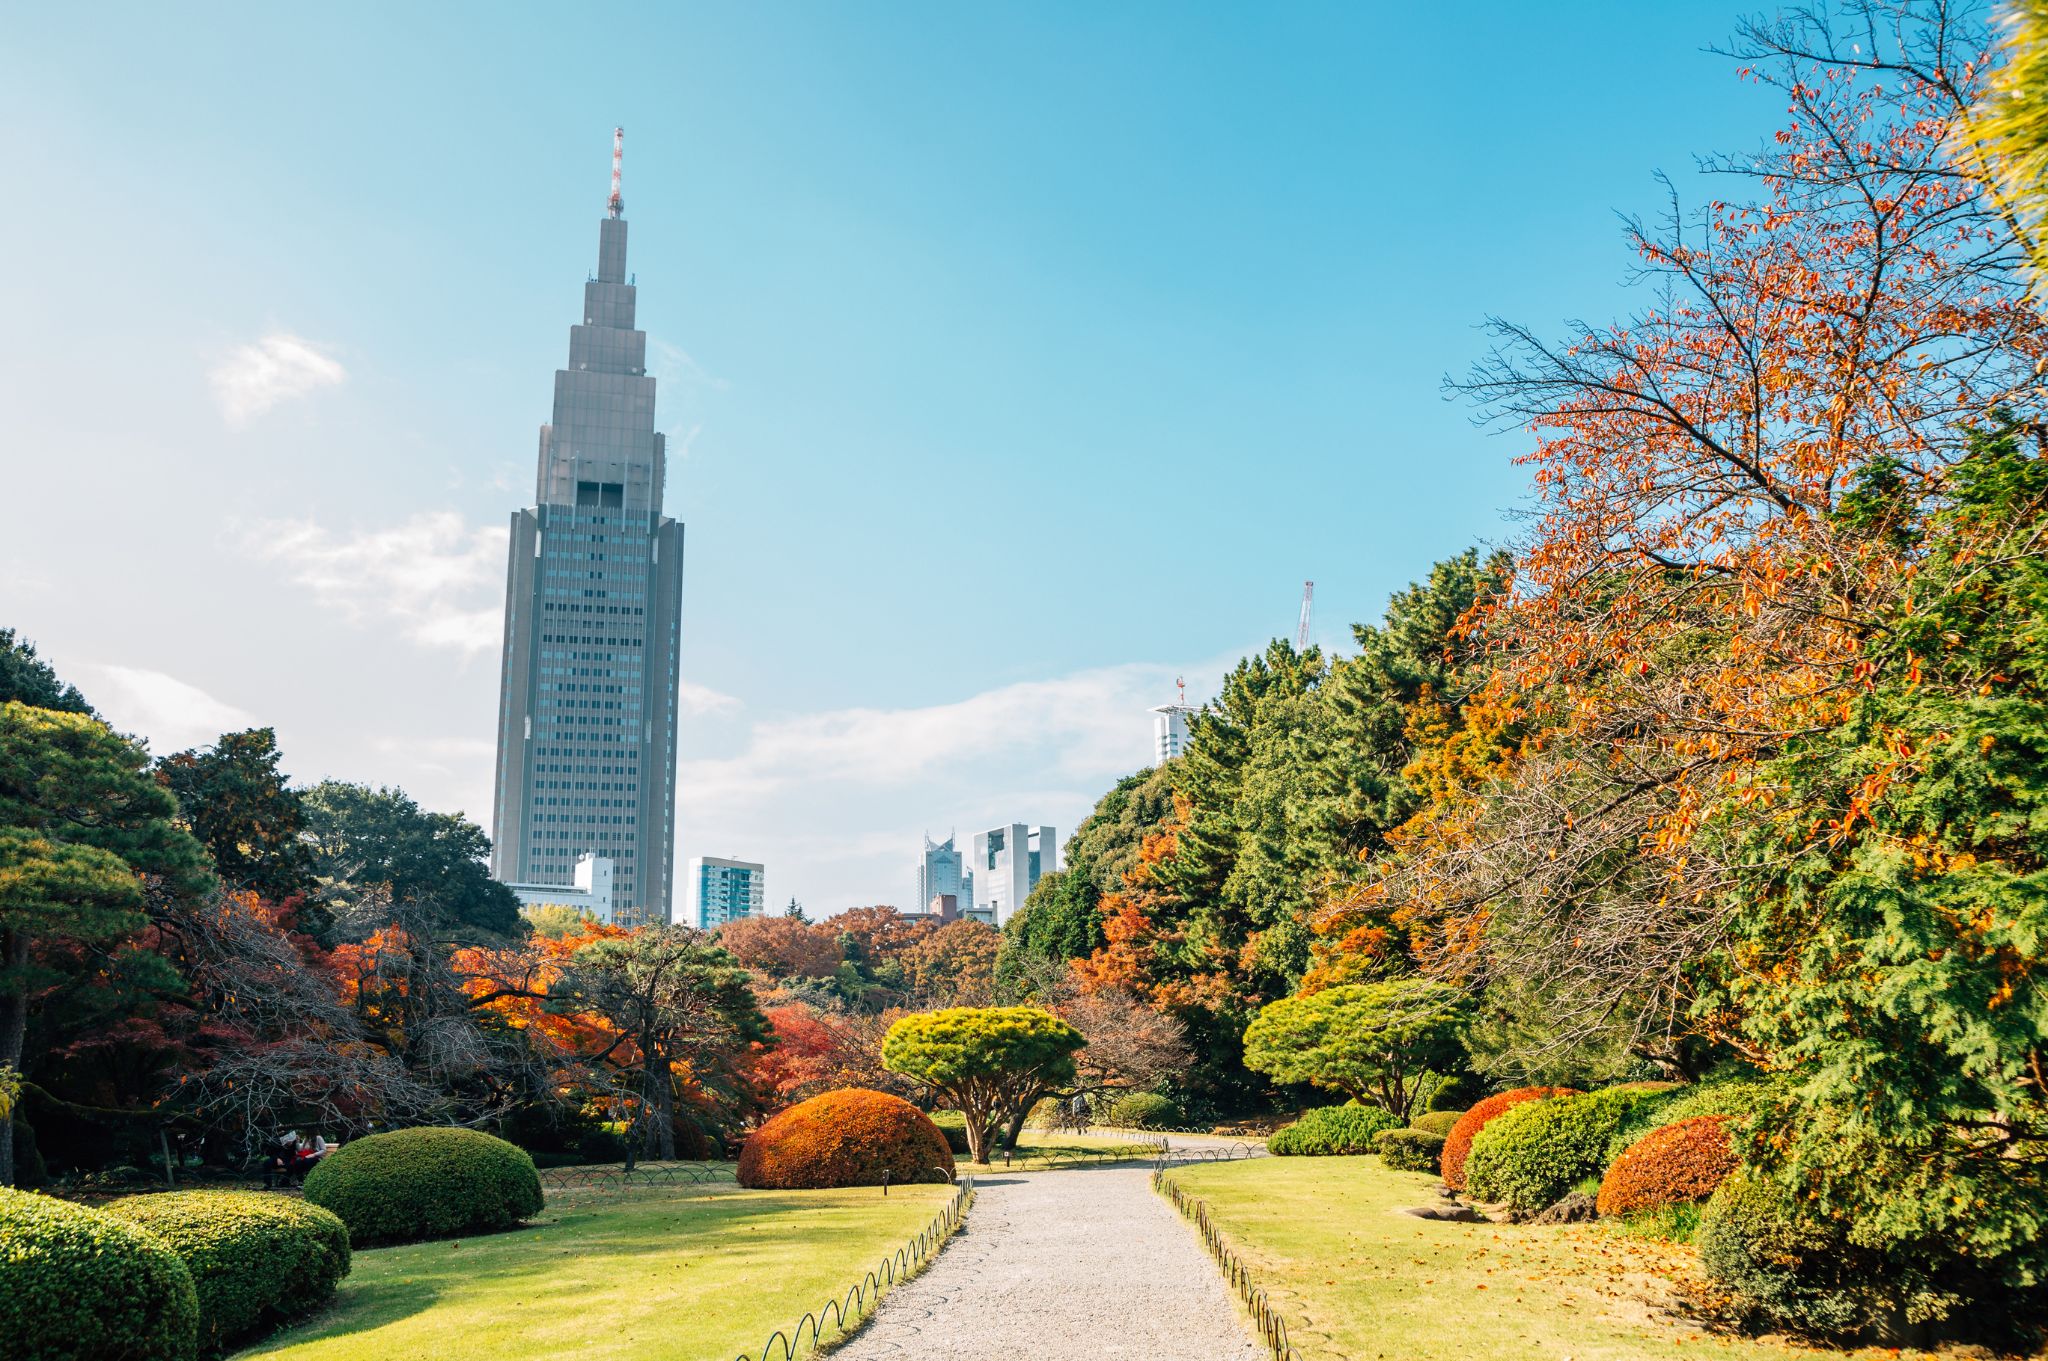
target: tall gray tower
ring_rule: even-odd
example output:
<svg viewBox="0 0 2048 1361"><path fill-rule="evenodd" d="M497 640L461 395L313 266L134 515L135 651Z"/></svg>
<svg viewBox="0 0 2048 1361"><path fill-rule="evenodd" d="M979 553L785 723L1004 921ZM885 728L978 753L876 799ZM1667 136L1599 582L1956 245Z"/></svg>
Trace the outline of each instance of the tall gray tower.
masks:
<svg viewBox="0 0 2048 1361"><path fill-rule="evenodd" d="M671 902L683 525L664 516L665 440L655 429L655 380L645 372L646 336L635 328L635 288L626 271L627 231L619 185L622 132L615 132L611 197L600 231L597 272L585 285L581 323L571 327L568 366L555 374L552 423L540 428L536 505L512 514L495 793L493 874L503 882L570 885L579 857L591 852L614 861L614 920L625 926L669 921Z"/></svg>

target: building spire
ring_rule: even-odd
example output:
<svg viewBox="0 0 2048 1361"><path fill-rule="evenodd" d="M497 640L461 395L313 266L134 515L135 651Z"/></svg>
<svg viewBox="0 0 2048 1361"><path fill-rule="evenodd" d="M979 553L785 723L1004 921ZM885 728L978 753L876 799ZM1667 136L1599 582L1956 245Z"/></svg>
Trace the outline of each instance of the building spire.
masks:
<svg viewBox="0 0 2048 1361"><path fill-rule="evenodd" d="M610 192L608 203L608 214L610 218L617 219L623 216L623 205L621 191L621 179L623 144L623 127L615 127L612 160Z"/></svg>

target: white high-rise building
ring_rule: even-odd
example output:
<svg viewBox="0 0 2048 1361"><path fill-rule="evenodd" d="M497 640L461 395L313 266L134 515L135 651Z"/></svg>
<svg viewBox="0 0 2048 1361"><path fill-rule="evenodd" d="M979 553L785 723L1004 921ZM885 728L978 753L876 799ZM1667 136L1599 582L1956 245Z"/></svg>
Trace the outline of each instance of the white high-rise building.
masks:
<svg viewBox="0 0 2048 1361"><path fill-rule="evenodd" d="M1194 711L1184 704L1171 704L1154 707L1150 712L1155 716L1154 728L1155 740L1155 764L1163 764L1179 756L1186 750L1188 739L1187 715Z"/></svg>
<svg viewBox="0 0 2048 1361"><path fill-rule="evenodd" d="M566 906L585 913L601 924L615 925L614 898L615 862L606 857L585 852L576 862L573 872L573 886L515 883L507 885L519 900L523 908L547 906Z"/></svg>
<svg viewBox="0 0 2048 1361"><path fill-rule="evenodd" d="M934 898L943 895L953 896L964 909L973 902L974 874L965 867L963 854L955 847L955 838L951 835L942 843L934 843L927 833L924 838L924 850L917 869L915 887L909 910L916 912L928 911Z"/></svg>
<svg viewBox="0 0 2048 1361"><path fill-rule="evenodd" d="M1014 824L975 834L972 841L973 891L971 917L1002 927L1021 906L1044 873L1057 869L1057 843L1053 827Z"/></svg>
<svg viewBox="0 0 2048 1361"><path fill-rule="evenodd" d="M714 857L693 857L687 865L689 924L703 930L712 930L738 918L765 916L765 869L762 864Z"/></svg>

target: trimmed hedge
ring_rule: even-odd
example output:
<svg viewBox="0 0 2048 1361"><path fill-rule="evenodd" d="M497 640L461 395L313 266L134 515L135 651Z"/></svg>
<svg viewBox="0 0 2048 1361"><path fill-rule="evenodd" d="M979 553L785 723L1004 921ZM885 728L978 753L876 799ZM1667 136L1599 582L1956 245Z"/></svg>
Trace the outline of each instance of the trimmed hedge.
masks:
<svg viewBox="0 0 2048 1361"><path fill-rule="evenodd" d="M11 1361L99 1361L103 1358L133 1358L137 1361L187 1361L195 1355L200 1310L191 1273L169 1245L145 1230L112 1215L35 1193L0 1188L0 1341Z"/></svg>
<svg viewBox="0 0 2048 1361"><path fill-rule="evenodd" d="M272 1194L244 1191L188 1191L130 1197L110 1203L107 1212L150 1232L168 1244L189 1269L197 1291L201 1354L213 1354L319 1307L331 1298L339 1281L350 1269L349 1231L336 1215L315 1205Z"/></svg>
<svg viewBox="0 0 2048 1361"><path fill-rule="evenodd" d="M1410 1123L1411 1128L1447 1137L1466 1112L1462 1110L1448 1110L1444 1111L1431 1111L1415 1116Z"/></svg>
<svg viewBox="0 0 2048 1361"><path fill-rule="evenodd" d="M1503 1203L1515 1214L1534 1214L1559 1200L1584 1179L1601 1174L1608 1142L1630 1110L1652 1094L1639 1087L1619 1087L1518 1105L1487 1124L1474 1141L1464 1171L1469 1192L1479 1199Z"/></svg>
<svg viewBox="0 0 2048 1361"><path fill-rule="evenodd" d="M1494 1118L1517 1105L1558 1095L1576 1095L1576 1089L1546 1086L1516 1089L1485 1098L1475 1104L1456 1122L1447 1136L1440 1164L1441 1173L1447 1186L1454 1191L1467 1190L1465 1169L1475 1138Z"/></svg>
<svg viewBox="0 0 2048 1361"><path fill-rule="evenodd" d="M1103 1122L1113 1127L1156 1130L1177 1128L1183 1121L1183 1113L1179 1105L1169 1098L1155 1093L1138 1092L1121 1096L1109 1106Z"/></svg>
<svg viewBox="0 0 2048 1361"><path fill-rule="evenodd" d="M504 1230L541 1211L544 1196L532 1158L513 1144L476 1130L441 1127L421 1127L368 1136L346 1144L319 1162L304 1180L304 1199L341 1217L354 1248Z"/></svg>
<svg viewBox="0 0 2048 1361"><path fill-rule="evenodd" d="M1366 1154L1375 1151L1377 1135L1399 1126L1398 1119L1381 1108L1352 1105L1319 1107L1307 1111L1295 1122L1277 1131L1267 1141L1268 1153L1281 1156L1317 1156Z"/></svg>
<svg viewBox="0 0 2048 1361"><path fill-rule="evenodd" d="M1729 1131L1729 1117L1706 1114L1655 1129L1627 1149L1608 1169L1598 1193L1598 1210L1603 1215L1615 1215L1707 1200L1739 1163Z"/></svg>
<svg viewBox="0 0 2048 1361"><path fill-rule="evenodd" d="M904 1099L874 1090L852 1088L829 1092L788 1108L751 1133L743 1146L736 1175L740 1185L752 1188L801 1189L876 1185L930 1180L935 1171L951 1180L956 1166L946 1138L928 1115Z"/></svg>
<svg viewBox="0 0 2048 1361"><path fill-rule="evenodd" d="M1382 1131L1376 1138L1377 1149L1388 1169L1428 1172L1438 1168L1446 1137L1443 1133L1417 1128L1407 1128Z"/></svg>
<svg viewBox="0 0 2048 1361"><path fill-rule="evenodd" d="M1723 1079L1676 1087L1661 1092L1632 1110L1610 1141L1606 1157L1610 1164L1632 1146L1656 1128L1707 1115L1734 1116L1731 1133L1739 1132L1733 1127L1746 1124L1769 1099L1774 1089L1767 1079Z"/></svg>
<svg viewBox="0 0 2048 1361"><path fill-rule="evenodd" d="M946 1141L950 1152L956 1155L966 1155L971 1151L968 1139L966 1118L963 1112L942 1109L931 1112L929 1117Z"/></svg>

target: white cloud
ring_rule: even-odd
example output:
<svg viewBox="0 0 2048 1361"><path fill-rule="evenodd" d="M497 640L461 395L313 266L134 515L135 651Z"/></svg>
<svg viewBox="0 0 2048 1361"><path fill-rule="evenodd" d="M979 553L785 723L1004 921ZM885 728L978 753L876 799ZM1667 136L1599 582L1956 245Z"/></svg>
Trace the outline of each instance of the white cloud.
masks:
<svg viewBox="0 0 2048 1361"><path fill-rule="evenodd" d="M474 527L453 511L415 515L394 527L345 535L328 530L310 519L266 522L244 536L244 547L259 557L283 565L293 583L310 591L319 603L357 624L390 623L413 642L475 654L500 646L507 531L502 527Z"/></svg>
<svg viewBox="0 0 2048 1361"><path fill-rule="evenodd" d="M685 715L704 716L731 712L739 709L740 701L735 697L684 679L680 682L679 705L680 712Z"/></svg>
<svg viewBox="0 0 2048 1361"><path fill-rule="evenodd" d="M94 705L116 730L147 738L154 752L163 754L213 742L224 733L243 730L258 725L254 716L186 682L159 671L115 665L90 665L86 692Z"/></svg>
<svg viewBox="0 0 2048 1361"><path fill-rule="evenodd" d="M343 383L348 375L341 364L307 340L288 333L275 332L250 345L239 346L226 355L208 374L214 397L228 426L240 429L280 403Z"/></svg>

